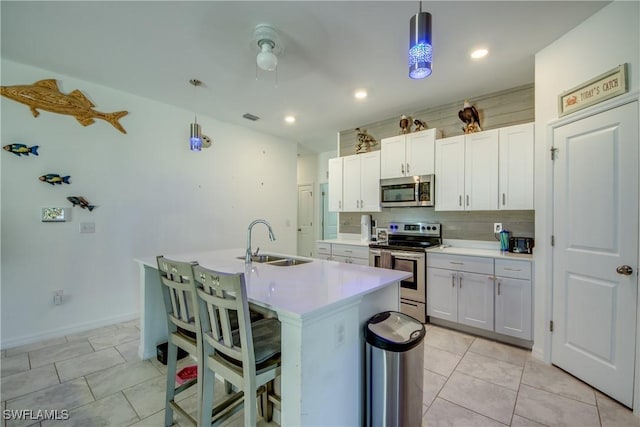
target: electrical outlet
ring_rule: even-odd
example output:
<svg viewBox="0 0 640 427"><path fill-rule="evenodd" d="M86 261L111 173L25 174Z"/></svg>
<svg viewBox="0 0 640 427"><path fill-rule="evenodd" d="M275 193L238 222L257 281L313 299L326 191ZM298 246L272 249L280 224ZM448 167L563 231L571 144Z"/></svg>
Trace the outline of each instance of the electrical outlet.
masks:
<svg viewBox="0 0 640 427"><path fill-rule="evenodd" d="M494 223L494 233L499 233L503 230L502 225L502 223Z"/></svg>
<svg viewBox="0 0 640 427"><path fill-rule="evenodd" d="M61 305L63 301L63 290L57 290L53 292L53 301L54 305Z"/></svg>

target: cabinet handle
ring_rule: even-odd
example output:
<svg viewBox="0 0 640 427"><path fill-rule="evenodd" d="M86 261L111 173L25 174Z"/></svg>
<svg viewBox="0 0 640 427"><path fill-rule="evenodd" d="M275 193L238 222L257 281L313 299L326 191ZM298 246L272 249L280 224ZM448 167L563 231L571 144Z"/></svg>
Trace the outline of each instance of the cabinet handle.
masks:
<svg viewBox="0 0 640 427"><path fill-rule="evenodd" d="M339 201L339 209L343 208L342 207L341 201Z"/></svg>
<svg viewBox="0 0 640 427"><path fill-rule="evenodd" d="M518 271L522 271L521 269L517 269L506 267L505 266L504 270L509 271L513 271L517 272Z"/></svg>
<svg viewBox="0 0 640 427"><path fill-rule="evenodd" d="M349 250L345 249L344 252L348 253L352 253L352 250Z"/></svg>
<svg viewBox="0 0 640 427"><path fill-rule="evenodd" d="M462 275L460 275L459 278L459 287L461 290L462 286Z"/></svg>
<svg viewBox="0 0 640 427"><path fill-rule="evenodd" d="M459 265L464 265L464 263L462 262L456 262L450 261L450 264Z"/></svg>
<svg viewBox="0 0 640 427"><path fill-rule="evenodd" d="M401 164L401 172L404 176L405 172L404 169L404 164Z"/></svg>
<svg viewBox="0 0 640 427"><path fill-rule="evenodd" d="M363 208L364 207L364 203L363 200L360 200L360 208Z"/></svg>
<svg viewBox="0 0 640 427"><path fill-rule="evenodd" d="M469 195L466 195L466 206L469 206Z"/></svg>
<svg viewBox="0 0 640 427"><path fill-rule="evenodd" d="M455 274L453 274L451 275L452 283L452 287L455 288Z"/></svg>
<svg viewBox="0 0 640 427"><path fill-rule="evenodd" d="M410 166L408 162L406 165L406 172L408 176L410 173Z"/></svg>
<svg viewBox="0 0 640 427"><path fill-rule="evenodd" d="M459 206L462 206L462 195L459 195Z"/></svg>
<svg viewBox="0 0 640 427"><path fill-rule="evenodd" d="M499 297L500 293L500 285L501 283L499 279L498 278L497 285L497 294Z"/></svg>
<svg viewBox="0 0 640 427"><path fill-rule="evenodd" d="M502 193L502 202L503 206L506 204L505 199L505 193Z"/></svg>

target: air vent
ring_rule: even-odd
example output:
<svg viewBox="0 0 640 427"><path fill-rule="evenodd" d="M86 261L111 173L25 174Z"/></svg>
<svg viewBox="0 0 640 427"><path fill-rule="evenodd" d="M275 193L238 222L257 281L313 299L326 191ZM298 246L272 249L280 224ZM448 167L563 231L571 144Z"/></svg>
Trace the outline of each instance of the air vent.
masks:
<svg viewBox="0 0 640 427"><path fill-rule="evenodd" d="M260 119L258 116L253 115L249 113L247 113L242 116L242 117L249 120L254 121L256 121Z"/></svg>

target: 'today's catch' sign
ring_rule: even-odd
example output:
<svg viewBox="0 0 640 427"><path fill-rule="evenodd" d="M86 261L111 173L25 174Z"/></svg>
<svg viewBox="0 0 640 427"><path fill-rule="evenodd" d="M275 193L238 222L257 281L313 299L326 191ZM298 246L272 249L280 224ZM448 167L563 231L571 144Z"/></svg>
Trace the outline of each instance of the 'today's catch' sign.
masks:
<svg viewBox="0 0 640 427"><path fill-rule="evenodd" d="M625 63L582 84L559 95L559 117L560 117L603 101L624 93L628 92L627 77L627 64Z"/></svg>

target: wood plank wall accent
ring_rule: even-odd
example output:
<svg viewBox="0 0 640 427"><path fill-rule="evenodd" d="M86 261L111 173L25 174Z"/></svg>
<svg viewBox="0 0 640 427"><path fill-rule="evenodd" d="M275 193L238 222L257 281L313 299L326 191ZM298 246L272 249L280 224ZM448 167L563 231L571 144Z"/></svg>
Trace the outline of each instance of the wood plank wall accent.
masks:
<svg viewBox="0 0 640 427"><path fill-rule="evenodd" d="M495 241L492 227L494 222L502 222L505 229L512 231L512 235L520 237L534 237L534 228L535 216L534 211L481 211L459 212L437 212L432 208L383 208L382 212L371 214L380 226L387 226L390 221L412 222L410 221L437 222L442 223L442 237L446 239L457 239ZM478 109L483 130L487 130L534 121L534 84L528 84L511 89L469 99ZM461 135L463 124L456 115L462 107L464 99L448 104L415 112L401 111L396 117L382 121L361 126L379 142L373 149L379 151L381 139L397 135L400 129L398 123L402 114L423 120L427 123L428 128L436 128L439 132L438 138ZM339 215L339 233L360 233L360 221L361 213L346 212ZM355 130L340 131L340 157L355 154L356 138Z"/></svg>
<svg viewBox="0 0 640 427"><path fill-rule="evenodd" d="M535 121L534 110L534 84L529 84L507 90L468 99L478 110L483 131L518 124L531 122ZM373 136L378 143L372 151L379 150L381 139L401 134L400 133L399 121L402 114L425 121L428 128L436 128L440 134L437 138L449 137L463 134L463 123L458 117L458 111L462 109L464 99L448 104L415 112L405 111L399 111L396 117L373 123L363 125L359 127L366 129L369 135ZM357 139L355 129L340 131L340 156L346 156L356 154L355 150Z"/></svg>

